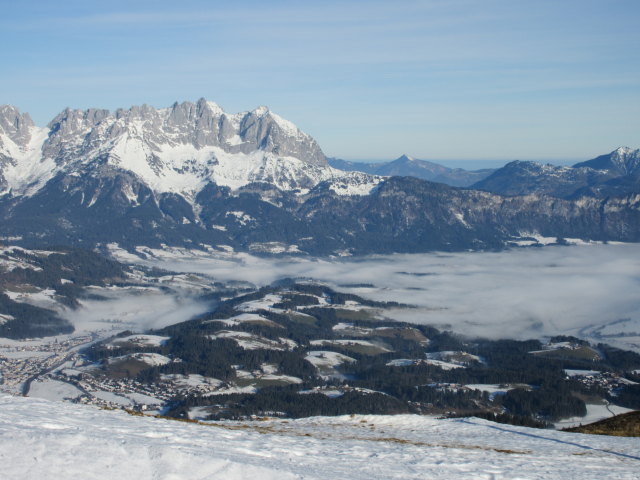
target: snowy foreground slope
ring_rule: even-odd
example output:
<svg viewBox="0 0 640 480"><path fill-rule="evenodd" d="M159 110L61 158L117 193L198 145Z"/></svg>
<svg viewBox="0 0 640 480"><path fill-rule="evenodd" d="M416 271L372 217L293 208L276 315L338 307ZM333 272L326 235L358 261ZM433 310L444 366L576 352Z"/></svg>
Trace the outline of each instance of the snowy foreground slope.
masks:
<svg viewBox="0 0 640 480"><path fill-rule="evenodd" d="M61 479L72 478L95 479L203 479L208 478L278 480L298 478L345 479L399 478L406 479L523 479L586 478L636 479L640 460L637 439L594 436L506 426L476 419L439 419L409 415L386 416L318 417L299 420L274 420L238 423L221 423L210 426L131 416L121 411L105 411L92 408L20 397L1 396L0 401L0 477L16 479Z"/></svg>

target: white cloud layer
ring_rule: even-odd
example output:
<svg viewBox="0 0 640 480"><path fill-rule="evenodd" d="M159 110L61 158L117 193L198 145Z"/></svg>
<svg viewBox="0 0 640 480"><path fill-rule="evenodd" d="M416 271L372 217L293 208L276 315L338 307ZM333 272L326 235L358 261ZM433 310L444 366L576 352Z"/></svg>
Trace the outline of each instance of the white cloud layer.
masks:
<svg viewBox="0 0 640 480"><path fill-rule="evenodd" d="M475 253L396 255L345 259L306 259L302 258L274 259L240 255L231 259L196 257L169 257L147 260L149 264L175 271L190 271L208 274L220 281L242 279L262 286L284 277L306 277L326 282L343 290L376 300L393 301L415 305L417 309L394 311L393 317L400 320L446 328L464 334L498 338L528 338L559 334L574 334L593 339L597 329L612 336L605 341L629 348L640 348L640 244L519 249L497 253ZM354 287L353 284L370 284L372 287ZM622 319L629 319L614 326L609 325Z"/></svg>
<svg viewBox="0 0 640 480"><path fill-rule="evenodd" d="M125 330L142 331L161 328L173 324L188 320L204 313L212 308L211 302L200 301L188 291L168 293L157 289L131 290L124 289L108 290L103 290L96 292L107 300L81 300L79 309L71 310L65 310L59 313L74 325L77 333L90 332L113 329L119 331Z"/></svg>

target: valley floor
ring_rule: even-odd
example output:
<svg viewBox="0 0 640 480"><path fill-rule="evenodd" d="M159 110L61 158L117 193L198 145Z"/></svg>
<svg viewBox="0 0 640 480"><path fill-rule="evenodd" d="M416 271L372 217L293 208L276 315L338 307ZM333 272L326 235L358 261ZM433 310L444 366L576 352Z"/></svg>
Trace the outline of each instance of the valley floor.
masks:
<svg viewBox="0 0 640 480"><path fill-rule="evenodd" d="M586 435L503 425L477 419L440 419L414 415L317 417L297 420L270 420L246 422L223 422L207 425L128 415L122 411L105 411L90 407L0 395L0 457L2 478L66 479L79 477L85 479L203 479L207 478L244 479L390 479L557 479L636 479L640 461L637 439Z"/></svg>

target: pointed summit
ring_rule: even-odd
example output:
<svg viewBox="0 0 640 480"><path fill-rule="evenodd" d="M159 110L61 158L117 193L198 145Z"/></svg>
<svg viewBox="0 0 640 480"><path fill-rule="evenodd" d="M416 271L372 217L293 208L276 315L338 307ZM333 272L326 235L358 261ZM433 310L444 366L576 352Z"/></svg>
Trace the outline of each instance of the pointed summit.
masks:
<svg viewBox="0 0 640 480"><path fill-rule="evenodd" d="M250 112L250 113L260 117L265 115L270 112L269 108L267 106L261 105L256 108Z"/></svg>
<svg viewBox="0 0 640 480"><path fill-rule="evenodd" d="M225 113L223 109L216 103L212 101L209 101L204 98L200 98L197 102L197 107L199 112L207 111L214 115L219 116Z"/></svg>
<svg viewBox="0 0 640 480"><path fill-rule="evenodd" d="M402 155L394 161L397 162L414 162L415 160L415 158L405 154Z"/></svg>
<svg viewBox="0 0 640 480"><path fill-rule="evenodd" d="M632 150L632 149L628 147L624 146L620 146L622 147L619 147L613 152L616 153L619 155L625 155L633 151Z"/></svg>
<svg viewBox="0 0 640 480"><path fill-rule="evenodd" d="M34 124L28 113L23 114L15 107L11 105L2 105L0 108L0 135L6 135L17 145L23 147L28 143L31 137L31 130Z"/></svg>

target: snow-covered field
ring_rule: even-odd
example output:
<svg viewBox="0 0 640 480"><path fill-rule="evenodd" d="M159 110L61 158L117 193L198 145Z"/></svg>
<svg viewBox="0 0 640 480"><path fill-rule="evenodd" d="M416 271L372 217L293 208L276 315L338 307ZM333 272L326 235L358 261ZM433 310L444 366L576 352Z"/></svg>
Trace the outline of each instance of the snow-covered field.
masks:
<svg viewBox="0 0 640 480"><path fill-rule="evenodd" d="M223 338L228 338L233 340L242 348L248 350L264 349L271 350L289 350L297 347L297 344L292 340L285 338L280 338L279 341L268 339L259 335L245 332L220 330L214 335L209 335L210 339Z"/></svg>
<svg viewBox="0 0 640 480"><path fill-rule="evenodd" d="M601 420L633 411L631 409L609 404L587 404L587 414L583 417L575 417L567 418L555 423L555 427L559 429L575 427L581 425L585 425L596 422Z"/></svg>
<svg viewBox="0 0 640 480"><path fill-rule="evenodd" d="M438 419L419 415L315 417L299 420L274 420L239 423L225 422L211 426L132 416L120 411L109 411L30 398L0 396L0 445L1 477L9 479L108 479L129 480L228 479L275 480L298 479L506 479L636 479L640 462L637 439L594 436L503 425L476 419Z"/></svg>

